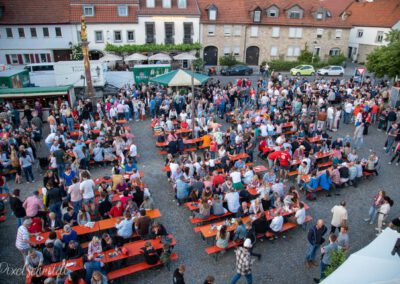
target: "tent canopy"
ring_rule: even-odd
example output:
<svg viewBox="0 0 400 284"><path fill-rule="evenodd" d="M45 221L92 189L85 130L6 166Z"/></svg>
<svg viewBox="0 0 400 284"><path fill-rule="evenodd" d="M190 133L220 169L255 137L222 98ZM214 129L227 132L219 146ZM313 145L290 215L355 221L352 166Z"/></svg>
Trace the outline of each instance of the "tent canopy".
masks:
<svg viewBox="0 0 400 284"><path fill-rule="evenodd" d="M114 54L109 53L99 59L99 61L104 62L114 61L118 61L122 60L122 57L119 56Z"/></svg>
<svg viewBox="0 0 400 284"><path fill-rule="evenodd" d="M151 82L157 83L163 85L172 87L173 86L191 86L192 84L192 73L193 75L193 81L195 86L197 86L201 85L206 82L209 78L210 77L197 73L193 73L189 71L179 69L170 72L150 79Z"/></svg>
<svg viewBox="0 0 400 284"><path fill-rule="evenodd" d="M170 56L166 54L162 53L159 53L155 54L149 57L148 60L159 61L170 61L172 60Z"/></svg>
<svg viewBox="0 0 400 284"><path fill-rule="evenodd" d="M195 60L196 58L195 56L189 53L183 53L179 54L173 57L176 60Z"/></svg>
<svg viewBox="0 0 400 284"><path fill-rule="evenodd" d="M387 228L374 240L365 247L351 255L347 260L322 282L322 284L353 284L357 283L370 284L378 284L400 283L400 258L397 254L391 256L391 252L398 238L400 238L400 234L392 229Z"/></svg>
<svg viewBox="0 0 400 284"><path fill-rule="evenodd" d="M148 59L148 57L142 54L138 53L134 53L124 58L124 61L143 61Z"/></svg>

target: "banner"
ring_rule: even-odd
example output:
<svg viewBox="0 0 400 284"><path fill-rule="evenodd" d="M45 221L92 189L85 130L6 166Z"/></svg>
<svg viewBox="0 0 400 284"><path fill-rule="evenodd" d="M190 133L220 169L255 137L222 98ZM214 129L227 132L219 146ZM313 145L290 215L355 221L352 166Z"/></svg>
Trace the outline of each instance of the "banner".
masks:
<svg viewBox="0 0 400 284"><path fill-rule="evenodd" d="M134 79L136 84L140 84L142 83L147 84L149 81L149 79L169 72L171 71L171 65L169 64L150 64L146 65L136 65L133 67Z"/></svg>

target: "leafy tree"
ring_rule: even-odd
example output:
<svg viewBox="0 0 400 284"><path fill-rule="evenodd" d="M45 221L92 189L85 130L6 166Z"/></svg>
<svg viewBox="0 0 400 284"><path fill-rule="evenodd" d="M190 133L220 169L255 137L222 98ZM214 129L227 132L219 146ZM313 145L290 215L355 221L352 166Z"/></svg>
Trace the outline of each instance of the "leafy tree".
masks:
<svg viewBox="0 0 400 284"><path fill-rule="evenodd" d="M237 61L235 56L232 54L228 54L230 55L225 55L220 57L219 60L219 64L222 66L227 66L229 67L239 63L239 61Z"/></svg>
<svg viewBox="0 0 400 284"><path fill-rule="evenodd" d="M73 46L72 47L72 60L83 60L83 56L82 49L81 45L75 45Z"/></svg>
<svg viewBox="0 0 400 284"><path fill-rule="evenodd" d="M378 77L382 77L386 75L393 78L400 74L400 30L392 30L386 35L385 40L388 41L388 45L375 48L367 57L367 62L366 66L369 71L374 73Z"/></svg>
<svg viewBox="0 0 400 284"><path fill-rule="evenodd" d="M104 51L112 52L118 54L123 54L125 53L130 54L138 52L164 52L181 51L185 51L198 50L202 47L200 43L186 44L180 44L174 45L170 44L164 45L166 44L151 44L135 45L131 44L119 45L115 45L107 43Z"/></svg>
<svg viewBox="0 0 400 284"><path fill-rule="evenodd" d="M340 249L333 252L330 259L330 264L326 269L324 273L325 278L326 277L328 276L336 270L339 266L343 264L346 259L346 253L344 250Z"/></svg>

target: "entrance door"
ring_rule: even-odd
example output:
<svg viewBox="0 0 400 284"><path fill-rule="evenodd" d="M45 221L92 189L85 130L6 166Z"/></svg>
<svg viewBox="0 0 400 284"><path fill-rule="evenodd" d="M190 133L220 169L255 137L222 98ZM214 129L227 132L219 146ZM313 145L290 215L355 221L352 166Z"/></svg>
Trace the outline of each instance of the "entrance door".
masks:
<svg viewBox="0 0 400 284"><path fill-rule="evenodd" d="M69 49L65 50L53 50L54 60L55 62L62 61L67 61L71 60L72 51Z"/></svg>
<svg viewBox="0 0 400 284"><path fill-rule="evenodd" d="M246 53L246 64L249 65L256 65L257 67L259 60L259 48L256 46L251 46L247 48Z"/></svg>
<svg viewBox="0 0 400 284"><path fill-rule="evenodd" d="M203 59L205 63L205 65L217 65L218 63L218 48L214 46L208 46L204 48L204 52Z"/></svg>

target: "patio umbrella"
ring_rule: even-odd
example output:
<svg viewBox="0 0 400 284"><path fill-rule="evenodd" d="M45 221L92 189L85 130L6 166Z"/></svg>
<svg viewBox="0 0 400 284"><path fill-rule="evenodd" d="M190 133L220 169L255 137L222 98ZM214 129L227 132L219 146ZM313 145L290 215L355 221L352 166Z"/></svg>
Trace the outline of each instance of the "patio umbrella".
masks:
<svg viewBox="0 0 400 284"><path fill-rule="evenodd" d="M148 60L157 61L170 61L172 60L170 56L166 54L162 53L159 53L155 54L149 57Z"/></svg>
<svg viewBox="0 0 400 284"><path fill-rule="evenodd" d="M196 58L195 56L189 53L183 53L179 54L173 57L176 60L195 60Z"/></svg>
<svg viewBox="0 0 400 284"><path fill-rule="evenodd" d="M195 86L197 86L201 85L206 82L209 78L210 77L197 73L193 73L189 71L179 69L167 73L162 75L160 75L150 79L151 82L157 83L163 85L172 87L175 86L175 87L180 86L191 86L192 84L192 73L193 75L193 82Z"/></svg>
<svg viewBox="0 0 400 284"><path fill-rule="evenodd" d="M114 54L109 53L99 59L99 61L105 62L114 61L118 61L122 60L122 57L119 56Z"/></svg>
<svg viewBox="0 0 400 284"><path fill-rule="evenodd" d="M148 57L142 54L138 53L133 53L135 54L132 54L124 58L124 61L143 61L148 59Z"/></svg>

